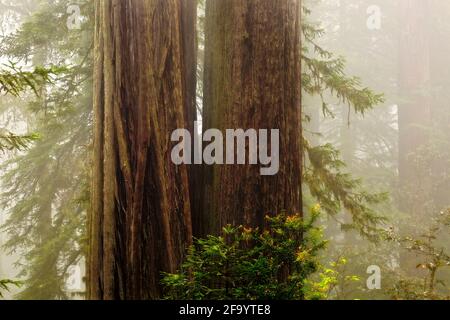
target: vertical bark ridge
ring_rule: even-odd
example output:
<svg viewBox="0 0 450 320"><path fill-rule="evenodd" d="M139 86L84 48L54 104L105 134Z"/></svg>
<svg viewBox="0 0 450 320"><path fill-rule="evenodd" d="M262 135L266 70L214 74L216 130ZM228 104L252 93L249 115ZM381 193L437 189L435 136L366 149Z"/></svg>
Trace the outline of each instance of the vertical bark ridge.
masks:
<svg viewBox="0 0 450 320"><path fill-rule="evenodd" d="M172 130L188 127L194 101L195 87L186 80L190 75L193 53L187 50L195 50L195 31L195 18L184 11L187 7L193 11L195 1L165 0L117 0L105 1L97 0L96 8L95 104L95 126L93 191L92 210L90 220L91 241L89 275L90 284L89 293L91 299L151 299L161 297L160 279L162 271L173 272L178 268L186 248L192 241L191 211L188 168L184 166L175 167L170 158L173 144L170 140Z"/></svg>
<svg viewBox="0 0 450 320"><path fill-rule="evenodd" d="M204 89L204 112L203 119L204 129L217 128L223 132L227 129L280 129L280 172L274 176L260 176L259 166L243 165L217 165L203 168L203 195L203 208L200 214L201 226L199 236L220 232L222 227L228 224L238 225L244 224L256 227L263 227L265 214L277 214L284 210L290 213L302 213L301 190L301 169L302 164L301 143L301 127L300 12L300 1L292 0L268 1L208 0L206 11L206 35Z"/></svg>

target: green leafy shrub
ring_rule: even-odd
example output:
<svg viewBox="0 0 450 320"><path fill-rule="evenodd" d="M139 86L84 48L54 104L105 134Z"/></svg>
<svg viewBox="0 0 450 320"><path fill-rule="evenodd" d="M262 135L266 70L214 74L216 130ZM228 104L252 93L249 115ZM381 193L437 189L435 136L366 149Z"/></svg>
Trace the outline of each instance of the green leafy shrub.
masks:
<svg viewBox="0 0 450 320"><path fill-rule="evenodd" d="M346 258L341 256L335 260L325 265L321 265L317 273L311 278L306 280L307 291L306 300L323 300L327 299L340 300L345 300L345 293L348 287L354 284L361 282L361 278L357 275L349 274L346 269L349 262Z"/></svg>
<svg viewBox="0 0 450 320"><path fill-rule="evenodd" d="M237 227L229 226L225 227L221 236L209 236L205 239L196 240L194 245L190 248L186 260L178 274L164 274L162 282L166 290L166 299L216 300L241 299L255 300L266 299L288 300L303 299L314 295L307 291L313 286L307 285L308 277L319 270L317 255L325 246L326 242L322 240L322 230L314 226L320 214L320 207L316 206L311 211L310 217L306 220L299 215L288 216L284 214L273 217L266 217L266 223L267 227L263 230L247 228L242 226Z"/></svg>

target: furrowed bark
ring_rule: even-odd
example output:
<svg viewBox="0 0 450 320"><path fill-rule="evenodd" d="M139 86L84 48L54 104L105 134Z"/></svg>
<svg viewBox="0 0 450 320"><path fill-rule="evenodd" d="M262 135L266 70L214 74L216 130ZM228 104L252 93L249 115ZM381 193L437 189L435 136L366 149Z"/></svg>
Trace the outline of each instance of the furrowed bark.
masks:
<svg viewBox="0 0 450 320"><path fill-rule="evenodd" d="M301 213L302 209L301 179L302 169L301 138L302 127L301 118L301 89L300 0L266 0L252 1L230 0L208 0L206 12L206 28L203 125L205 130L215 128L225 133L225 129L280 129L280 172L274 176L261 176L259 165L223 165L205 166L202 171L203 187L202 211L196 213L196 219L199 223L197 236L219 233L226 224L260 227L264 225L265 214L273 215L285 210L290 214Z"/></svg>

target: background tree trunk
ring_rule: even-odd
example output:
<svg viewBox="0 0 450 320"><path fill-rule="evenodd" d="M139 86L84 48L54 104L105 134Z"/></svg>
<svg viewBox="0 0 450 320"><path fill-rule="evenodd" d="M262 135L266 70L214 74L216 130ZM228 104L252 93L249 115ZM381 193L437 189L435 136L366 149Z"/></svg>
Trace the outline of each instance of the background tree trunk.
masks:
<svg viewBox="0 0 450 320"><path fill-rule="evenodd" d="M448 37L450 23L446 17L450 9L450 3L437 0L430 0L430 5L429 18L431 26L429 33L430 50L430 73L432 93L431 108L431 115L433 142L431 151L429 157L433 158L430 164L431 170L431 178L433 182L433 188L431 192L436 213L450 206L450 105L448 102L450 99L450 82L448 78L448 73L442 71L442 66L450 65L450 42L441 40Z"/></svg>
<svg viewBox="0 0 450 320"><path fill-rule="evenodd" d="M405 0L400 3L401 27L399 55L400 67L399 79L400 101L398 112L399 134L399 172L401 192L400 201L400 209L407 214L417 219L423 219L426 214L426 204L431 188L426 164L420 162L424 157L420 154L424 152L423 148L429 143L428 132L431 122L430 53L428 13L429 15L429 0ZM422 222L428 222L426 217Z"/></svg>
<svg viewBox="0 0 450 320"><path fill-rule="evenodd" d="M429 205L431 198L432 182L430 178L426 147L429 143L429 131L431 123L431 95L429 25L429 0L404 0L399 4L401 30L399 40L399 82L400 102L398 108L399 140L399 208L404 214L404 222L400 227L402 233L406 235L419 235L423 230L419 227L429 225L433 211ZM419 261L417 256L403 249L400 253L400 264L403 270L412 275L416 275L420 270L416 268Z"/></svg>
<svg viewBox="0 0 450 320"><path fill-rule="evenodd" d="M214 128L221 130L225 135L225 129L280 129L280 172L274 176L261 176L259 165L226 165L204 166L202 173L202 212L196 212L196 219L199 223L197 236L219 233L226 224L257 226L263 226L265 214L278 214L282 209L291 214L302 211L301 178L302 157L301 152L301 48L300 19L301 9L299 0L265 0L253 1L231 0L207 0L206 5L206 27L204 90L203 130Z"/></svg>
<svg viewBox="0 0 450 320"><path fill-rule="evenodd" d="M185 248L190 244L192 239L188 169L184 166L175 167L171 160L171 134L173 130L187 127L193 118L195 95L195 63L195 0L117 0L103 1L97 0L96 4L95 51L95 86L94 91L95 127L92 208L90 219L89 294L90 299L148 299L160 297L160 275L162 271L175 272L181 262Z"/></svg>

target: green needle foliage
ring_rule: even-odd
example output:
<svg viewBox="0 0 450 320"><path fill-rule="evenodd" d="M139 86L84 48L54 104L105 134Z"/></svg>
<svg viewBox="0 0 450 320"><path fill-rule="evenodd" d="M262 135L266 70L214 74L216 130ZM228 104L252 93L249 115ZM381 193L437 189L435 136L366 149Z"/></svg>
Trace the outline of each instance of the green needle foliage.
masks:
<svg viewBox="0 0 450 320"><path fill-rule="evenodd" d="M23 151L27 149L31 144L33 142L39 139L39 134L23 135L17 135L9 132L5 134L0 134L0 152L12 151L14 150Z"/></svg>
<svg viewBox="0 0 450 320"><path fill-rule="evenodd" d="M5 297L3 296L2 292L9 291L11 287L15 286L16 287L20 287L22 284L22 282L9 280L0 280L0 298L1 298Z"/></svg>
<svg viewBox="0 0 450 320"><path fill-rule="evenodd" d="M341 222L341 227L346 230L354 229L359 232L362 236L371 240L379 240L381 231L380 226L387 220L378 214L371 208L377 204L381 203L387 199L387 194L374 194L363 191L361 181L342 171L345 167L345 163L339 159L339 153L332 145L328 144L323 146L311 147L306 142L306 146L309 163L304 174L305 181L311 194L321 205L324 211L330 215L335 217L344 207L351 215L352 219L352 223L347 223Z"/></svg>
<svg viewBox="0 0 450 320"><path fill-rule="evenodd" d="M317 44L315 40L323 35L324 31L320 28L316 27L313 23L307 21L302 24L304 41L303 52L302 57L304 68L302 80L302 87L306 94L313 96L318 94L322 99L322 110L324 114L333 116L333 114L324 98L324 94L328 92L342 103L348 104L357 113L363 114L367 111L384 102L384 95L375 93L367 87L363 87L361 80L357 77L348 77L345 72L346 62L343 57L336 57L333 53L328 51ZM304 7L304 14L306 18L310 15L310 11Z"/></svg>
<svg viewBox="0 0 450 320"><path fill-rule="evenodd" d="M37 95L39 95L38 88L44 85L53 83L54 77L66 71L66 68L57 67L53 66L49 68L37 67L32 71L23 71L21 67L11 62L7 65L3 65L3 68L0 72L0 94L7 94L17 97L23 92L27 90L31 90ZM4 132L0 133L0 152L13 151L23 151L30 147L31 143L39 139L39 134L19 135L3 130ZM22 282L5 279L0 281L0 298L3 298L2 291L9 291L10 287L13 286L20 287Z"/></svg>
<svg viewBox="0 0 450 320"><path fill-rule="evenodd" d="M10 62L10 65L4 65L2 70L0 70L0 94L9 94L15 96L19 96L24 91L30 89L37 95L39 95L39 88L47 83L52 84L55 79L54 77L68 70L65 68L53 66L49 68L37 67L32 71L24 71L17 64Z"/></svg>
<svg viewBox="0 0 450 320"><path fill-rule="evenodd" d="M64 68L53 66L49 68L37 67L31 72L23 71L22 68L11 62L7 65L4 65L3 70L0 70L0 94L6 94L18 97L23 91L31 90L38 96L40 95L39 88L46 84L53 84L56 76L60 75L68 69ZM39 138L38 134L19 135L9 132L4 133L0 133L0 152L11 151L15 150L22 151L28 148L31 144Z"/></svg>
<svg viewBox="0 0 450 320"><path fill-rule="evenodd" d="M19 272L17 276L25 282L17 298L22 299L68 299L66 285L68 267L78 264L85 254L86 214L89 200L88 175L92 118L91 83L92 65L91 56L93 31L89 15L81 29L67 30L65 14L70 1L39 1L36 12L30 15L15 33L6 37L0 44L0 52L12 61L31 62L37 65L57 65L62 67L51 67L48 73L38 68L33 73L38 75L37 82L31 82L39 96L26 97L28 104L21 112L27 114L30 121L28 125L39 134L39 139L33 142L28 149L3 164L3 185L1 201L7 212L7 220L1 229L9 235L4 246L8 253L21 252L17 264ZM92 1L79 1L82 13L93 14Z"/></svg>
<svg viewBox="0 0 450 320"><path fill-rule="evenodd" d="M304 137L303 147L307 159L304 172L304 182L311 195L322 207L327 214L334 216L344 209L351 215L352 223L344 222L339 222L342 228L346 230L355 229L363 236L371 240L378 240L380 228L385 219L372 208L387 200L387 195L366 192L363 188L363 183L360 179L356 179L346 172L346 164L341 160L339 152L332 144L314 146ZM362 86L360 79L356 77L348 77L345 72L345 59L341 57L336 58L334 54L318 45L315 40L324 35L324 30L318 27L312 22L308 21L310 10L304 6L304 13L303 34L304 42L302 59L304 66L302 77L302 89L307 96L318 96L322 104L313 108L319 108L325 116L334 117L333 113L325 99L326 94L336 98L341 103L347 104L354 112L363 115L385 101L383 95L375 93L368 88ZM309 120L307 114L305 118Z"/></svg>

